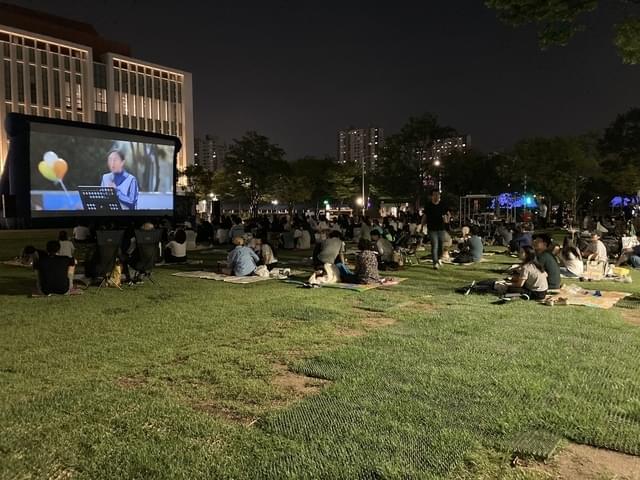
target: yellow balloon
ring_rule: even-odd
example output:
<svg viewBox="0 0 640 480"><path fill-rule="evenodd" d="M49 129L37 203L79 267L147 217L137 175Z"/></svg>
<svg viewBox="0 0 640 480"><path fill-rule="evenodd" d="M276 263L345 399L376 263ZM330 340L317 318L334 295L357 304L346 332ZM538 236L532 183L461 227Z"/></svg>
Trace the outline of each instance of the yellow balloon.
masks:
<svg viewBox="0 0 640 480"><path fill-rule="evenodd" d="M51 166L46 163L45 161L41 161L38 165L38 169L42 176L51 181L57 181L58 179L55 172L54 171Z"/></svg>
<svg viewBox="0 0 640 480"><path fill-rule="evenodd" d="M68 165L66 161L64 159L58 158L53 164L53 171L55 175L58 180L62 180L67 172L68 170Z"/></svg>

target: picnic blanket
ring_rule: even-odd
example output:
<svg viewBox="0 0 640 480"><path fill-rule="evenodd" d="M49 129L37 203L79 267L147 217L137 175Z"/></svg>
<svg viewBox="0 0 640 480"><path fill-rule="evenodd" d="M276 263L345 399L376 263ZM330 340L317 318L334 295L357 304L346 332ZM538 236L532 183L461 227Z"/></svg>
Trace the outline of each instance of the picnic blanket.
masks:
<svg viewBox="0 0 640 480"><path fill-rule="evenodd" d="M206 271L190 271L188 272L177 272L172 274L173 276L222 281L229 283L240 284L246 284L281 278L277 276L264 277L256 275L250 276L232 276L214 272ZM293 275L303 275L304 272L293 270L288 274Z"/></svg>
<svg viewBox="0 0 640 480"><path fill-rule="evenodd" d="M335 283L319 284L314 286L325 288L344 289L359 292L361 292L381 287L392 286L397 285L402 282L408 279L405 278L394 278L384 283L376 284L362 284L340 283ZM303 286L308 286L308 283L292 280L285 280L286 283L292 283L297 284Z"/></svg>
<svg viewBox="0 0 640 480"><path fill-rule="evenodd" d="M552 305L574 305L605 309L611 309L620 300L631 295L631 293L611 291L589 290L573 285L569 285L561 288L557 295L546 300L545 303Z"/></svg>
<svg viewBox="0 0 640 480"><path fill-rule="evenodd" d="M10 260L2 261L3 264L7 265L20 267L27 268L31 268L34 266L31 264L26 264L19 260L13 259L14 260Z"/></svg>
<svg viewBox="0 0 640 480"><path fill-rule="evenodd" d="M231 276L208 271L192 271L190 272L177 272L172 274L173 276L182 277L204 279L222 281L229 283L239 283L244 284L249 283L253 283L261 281L270 280L272 277L250 276L244 276L240 277L236 276Z"/></svg>

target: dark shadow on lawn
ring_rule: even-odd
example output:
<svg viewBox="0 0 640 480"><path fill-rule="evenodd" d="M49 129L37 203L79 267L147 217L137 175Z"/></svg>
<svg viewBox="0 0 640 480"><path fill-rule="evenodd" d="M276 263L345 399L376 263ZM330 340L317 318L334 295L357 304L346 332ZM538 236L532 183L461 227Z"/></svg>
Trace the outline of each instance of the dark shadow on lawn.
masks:
<svg viewBox="0 0 640 480"><path fill-rule="evenodd" d="M4 276L0 278L0 294L4 295L21 296L30 296L33 291L36 287L35 277L31 278L20 276L16 276L10 277Z"/></svg>

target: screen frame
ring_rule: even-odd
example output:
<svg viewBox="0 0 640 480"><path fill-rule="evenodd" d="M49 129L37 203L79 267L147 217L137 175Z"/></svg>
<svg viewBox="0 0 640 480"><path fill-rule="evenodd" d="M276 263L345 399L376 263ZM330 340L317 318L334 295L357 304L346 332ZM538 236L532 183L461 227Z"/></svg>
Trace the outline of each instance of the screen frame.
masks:
<svg viewBox="0 0 640 480"><path fill-rule="evenodd" d="M19 165L12 165L23 179L24 185L16 193L16 200L21 206L20 210L29 218L24 218L30 226L43 226L54 223L69 223L73 220L93 218L97 221L115 218L122 221L156 217L175 216L178 172L177 167L177 157L182 148L182 141L176 136L90 123L21 114L13 112L7 115L7 125L11 124L11 133L22 136L19 147L22 151L18 158L7 158L6 169L10 161L19 162ZM172 167L173 205L173 210L141 210L132 215L129 211L117 215L97 216L91 212L79 211L53 211L43 215L33 216L31 208L31 143L32 124L61 126L97 132L134 137L140 141L148 140L149 143L174 144ZM13 136L9 135L13 143Z"/></svg>

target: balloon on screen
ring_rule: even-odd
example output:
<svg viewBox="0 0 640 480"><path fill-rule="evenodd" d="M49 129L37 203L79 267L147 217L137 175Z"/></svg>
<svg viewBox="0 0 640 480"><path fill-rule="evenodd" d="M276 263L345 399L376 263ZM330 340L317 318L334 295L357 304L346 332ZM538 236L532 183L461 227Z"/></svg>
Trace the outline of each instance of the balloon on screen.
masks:
<svg viewBox="0 0 640 480"><path fill-rule="evenodd" d="M43 159L49 166L53 166L54 162L59 158L57 154L52 151L48 151L43 155Z"/></svg>
<svg viewBox="0 0 640 480"><path fill-rule="evenodd" d="M68 170L68 165L66 161L64 159L58 158L53 164L53 171L56 177L56 179L61 181L64 177Z"/></svg>
<svg viewBox="0 0 640 480"><path fill-rule="evenodd" d="M58 178L55 172L51 166L45 161L41 161L38 165L38 169L42 176L49 180L54 182L58 180Z"/></svg>

